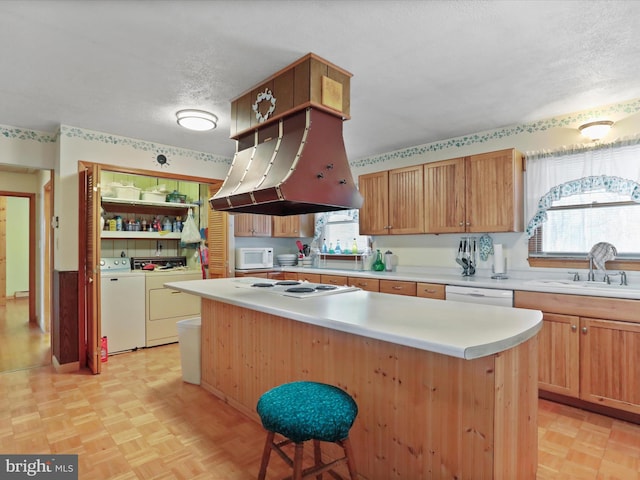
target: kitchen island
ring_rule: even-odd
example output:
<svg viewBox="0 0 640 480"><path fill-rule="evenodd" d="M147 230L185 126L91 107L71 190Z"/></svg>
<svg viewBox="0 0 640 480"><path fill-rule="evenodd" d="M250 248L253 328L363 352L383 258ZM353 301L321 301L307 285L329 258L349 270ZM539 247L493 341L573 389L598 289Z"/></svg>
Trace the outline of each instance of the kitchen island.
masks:
<svg viewBox="0 0 640 480"><path fill-rule="evenodd" d="M358 470L361 476L371 479L406 478L535 479L537 464L537 333L543 323L540 311L477 305L359 291L309 298L291 298L259 289L243 288L236 278L169 283L168 287L200 296L202 321L201 386L258 421L255 406L260 395L276 385L295 380L313 380L337 385L351 394L359 405L359 414L351 433Z"/></svg>

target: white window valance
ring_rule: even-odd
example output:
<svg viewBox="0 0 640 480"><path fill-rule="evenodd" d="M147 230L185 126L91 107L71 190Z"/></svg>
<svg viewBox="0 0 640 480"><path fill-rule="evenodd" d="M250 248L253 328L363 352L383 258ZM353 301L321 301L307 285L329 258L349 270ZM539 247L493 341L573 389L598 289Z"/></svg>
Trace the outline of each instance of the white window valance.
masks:
<svg viewBox="0 0 640 480"><path fill-rule="evenodd" d="M527 167L525 213L529 220L526 230L528 239L534 234L536 228L546 221L546 212L554 200L575 194L598 190L628 194L630 199L640 203L640 137L617 141L609 144L589 147L584 146L565 148L552 152L534 152L526 154Z"/></svg>

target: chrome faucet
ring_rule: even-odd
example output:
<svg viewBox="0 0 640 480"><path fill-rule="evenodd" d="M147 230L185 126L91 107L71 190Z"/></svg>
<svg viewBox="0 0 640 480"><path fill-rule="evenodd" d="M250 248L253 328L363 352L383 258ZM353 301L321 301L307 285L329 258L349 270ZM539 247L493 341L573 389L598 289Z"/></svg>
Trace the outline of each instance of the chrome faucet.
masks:
<svg viewBox="0 0 640 480"><path fill-rule="evenodd" d="M627 281L627 277L626 272L622 271L619 272L621 278L620 285L628 285Z"/></svg>
<svg viewBox="0 0 640 480"><path fill-rule="evenodd" d="M588 274L587 281L595 281L595 275L593 269L593 258L590 257L589 260L589 270Z"/></svg>
<svg viewBox="0 0 640 480"><path fill-rule="evenodd" d="M578 271L570 271L569 274L573 274L573 281L576 282L580 281L580 275Z"/></svg>

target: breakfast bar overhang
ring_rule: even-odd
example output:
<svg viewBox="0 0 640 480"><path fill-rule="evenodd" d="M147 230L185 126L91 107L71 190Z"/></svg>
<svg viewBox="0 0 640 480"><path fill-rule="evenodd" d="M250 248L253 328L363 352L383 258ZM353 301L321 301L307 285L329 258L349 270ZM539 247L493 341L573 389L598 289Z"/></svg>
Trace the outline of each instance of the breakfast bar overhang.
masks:
<svg viewBox="0 0 640 480"><path fill-rule="evenodd" d="M165 286L201 297L202 333L201 386L257 421L255 406L261 394L277 385L296 380L309 380L330 383L346 390L358 402L359 414L350 433L359 474L368 479L535 479L537 466L537 333L543 324L540 311L452 302L360 291L308 298L295 298L240 286L237 278L175 282Z"/></svg>

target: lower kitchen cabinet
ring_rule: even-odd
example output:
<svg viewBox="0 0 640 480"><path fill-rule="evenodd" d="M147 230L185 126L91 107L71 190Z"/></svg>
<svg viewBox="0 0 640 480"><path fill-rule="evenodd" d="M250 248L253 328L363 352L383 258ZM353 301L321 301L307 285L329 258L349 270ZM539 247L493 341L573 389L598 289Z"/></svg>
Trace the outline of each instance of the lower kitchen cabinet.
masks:
<svg viewBox="0 0 640 480"><path fill-rule="evenodd" d="M379 279L356 277L348 277L348 284L359 288L363 290L375 292L379 292Z"/></svg>
<svg viewBox="0 0 640 480"><path fill-rule="evenodd" d="M320 274L306 273L298 273L297 276L297 280L302 281L306 281L310 283L321 283L322 281L321 276Z"/></svg>
<svg viewBox="0 0 640 480"><path fill-rule="evenodd" d="M576 316L544 313L543 318L543 326L539 334L538 371L539 388L544 390L569 396L579 398L579 342L580 338L578 330L580 318Z"/></svg>
<svg viewBox="0 0 640 480"><path fill-rule="evenodd" d="M153 274L147 274L146 281L146 346L148 347L178 342L177 321L200 316L200 297L163 287L165 283L202 279L202 273L184 274Z"/></svg>
<svg viewBox="0 0 640 480"><path fill-rule="evenodd" d="M416 296L417 290L417 283L408 281L388 280L380 280L379 291L382 293L388 293L392 294L412 296Z"/></svg>
<svg viewBox="0 0 640 480"><path fill-rule="evenodd" d="M640 376L640 301L634 300L516 291L514 298L514 307L543 310L543 327L539 335L539 387L541 391L555 393L600 406L604 406L640 415L640 391L637 381Z"/></svg>
<svg viewBox="0 0 640 480"><path fill-rule="evenodd" d="M418 282L416 286L416 296L423 298L427 298L443 300L445 299L445 284L440 284Z"/></svg>
<svg viewBox="0 0 640 480"><path fill-rule="evenodd" d="M340 275L329 275L321 274L321 283L325 284L342 286L347 285L348 281L348 277Z"/></svg>

